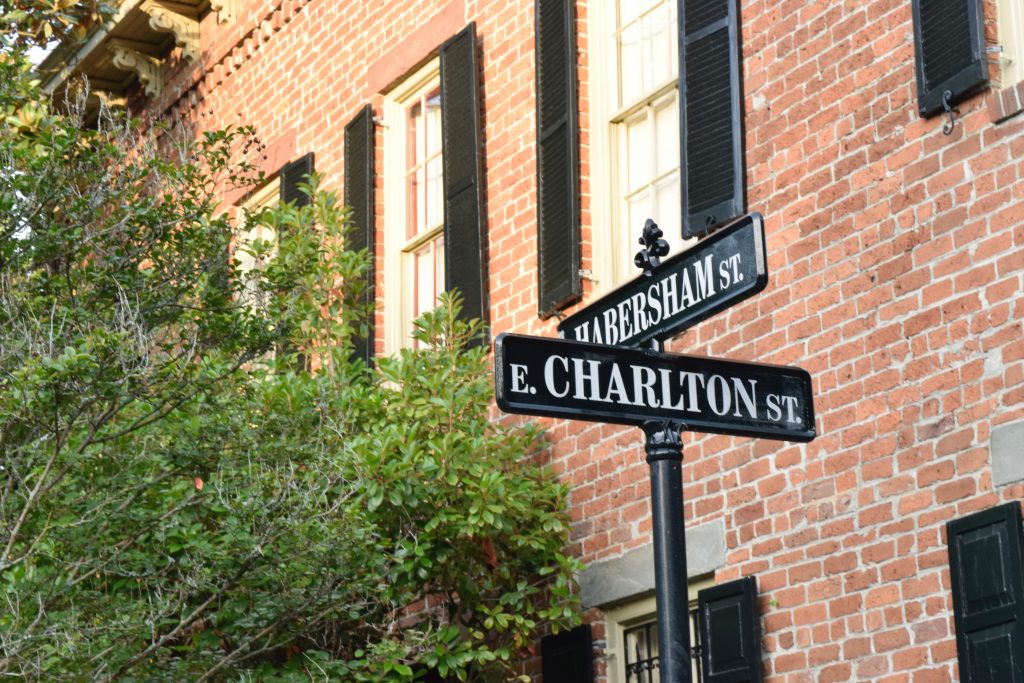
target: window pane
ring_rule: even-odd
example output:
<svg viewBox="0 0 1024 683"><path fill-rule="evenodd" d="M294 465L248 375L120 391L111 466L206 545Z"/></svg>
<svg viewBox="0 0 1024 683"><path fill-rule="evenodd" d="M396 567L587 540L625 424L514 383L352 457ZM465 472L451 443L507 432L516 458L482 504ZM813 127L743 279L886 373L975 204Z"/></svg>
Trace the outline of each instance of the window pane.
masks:
<svg viewBox="0 0 1024 683"><path fill-rule="evenodd" d="M675 0L622 0L619 4L617 35L619 95L617 105L621 108L634 103L649 91L674 77L678 70L676 17Z"/></svg>
<svg viewBox="0 0 1024 683"><path fill-rule="evenodd" d="M655 168L655 174L660 175L678 169L680 156L679 141L679 118L676 93L674 92L668 96L655 103L653 116L654 120L655 136L654 148L656 157Z"/></svg>
<svg viewBox="0 0 1024 683"><path fill-rule="evenodd" d="M660 681L658 654L658 628L656 620L624 629L623 634L625 680L629 683L652 683ZM700 665L702 649L700 635L699 612L693 607L690 612L690 622L689 626L690 636L691 678L694 683L703 683L703 672Z"/></svg>
<svg viewBox="0 0 1024 683"><path fill-rule="evenodd" d="M425 157L434 155L440 153L442 144L441 111L440 91L439 87L434 89L426 95L425 99L426 111L425 124L426 128L425 141Z"/></svg>
<svg viewBox="0 0 1024 683"><path fill-rule="evenodd" d="M660 679L658 664L657 624L652 622L626 630L624 634L624 638L626 669L626 679L628 683L658 683Z"/></svg>
<svg viewBox="0 0 1024 683"><path fill-rule="evenodd" d="M414 168L416 164L416 160L422 156L421 142L422 114L422 104L418 101L409 107L407 115L407 168Z"/></svg>
<svg viewBox="0 0 1024 683"><path fill-rule="evenodd" d="M434 264L435 284L434 282L435 302L441 293L445 291L445 259L444 238L443 233L434 241L434 253L435 255Z"/></svg>
<svg viewBox="0 0 1024 683"><path fill-rule="evenodd" d="M674 55L677 31L675 25L675 2L669 2L660 5L644 17L642 21L645 50L645 66L644 71L646 88L651 89L672 77L677 71Z"/></svg>
<svg viewBox="0 0 1024 683"><path fill-rule="evenodd" d="M427 162L425 170L426 180L426 188L425 195L426 209L422 225L423 229L428 230L441 225L443 221L443 206L442 165L440 156L435 156Z"/></svg>
<svg viewBox="0 0 1024 683"><path fill-rule="evenodd" d="M632 117L624 123L626 127L626 157L627 161L625 183L624 189L628 193L635 192L651 181L653 174L653 165L652 154L657 154L651 136L651 127L648 121L648 114L647 110L642 110L636 116Z"/></svg>
<svg viewBox="0 0 1024 683"><path fill-rule="evenodd" d="M639 23L632 23L622 29L619 35L619 60L620 96L617 106L623 107L639 98L644 90L641 76L642 66L642 49Z"/></svg>
<svg viewBox="0 0 1024 683"><path fill-rule="evenodd" d="M649 217L660 225L662 220L655 213L656 209L651 192L646 187L639 192L627 198L629 235L628 240L629 244L637 246L631 252L637 251L640 247L638 240L641 235L643 226ZM632 253L629 253L629 261L632 262Z"/></svg>
<svg viewBox="0 0 1024 683"><path fill-rule="evenodd" d="M413 318L417 317L433 307L435 275L434 270L434 258L432 243L428 243L413 253L415 277L413 285L415 289L414 295Z"/></svg>
<svg viewBox="0 0 1024 683"><path fill-rule="evenodd" d="M623 27L639 18L654 7L666 4L666 0L619 0L618 5L618 18L617 25Z"/></svg>
<svg viewBox="0 0 1024 683"><path fill-rule="evenodd" d="M439 87L434 87L407 109L407 151L406 155L407 195L407 219L406 238L410 239L440 225L443 219L441 176L442 168L440 159L441 149L441 116Z"/></svg>
<svg viewBox="0 0 1024 683"><path fill-rule="evenodd" d="M407 255L411 263L411 279L410 286L412 290L410 297L412 302L411 311L413 318L433 309L437 304L438 297L444 290L444 245L443 232L434 238L418 247Z"/></svg>
<svg viewBox="0 0 1024 683"><path fill-rule="evenodd" d="M406 212L407 214L405 239L412 239L417 234L418 226L422 224L422 217L423 207L422 203L419 199L422 182L419 177L418 169L413 168L407 175L406 202L407 207Z"/></svg>
<svg viewBox="0 0 1024 683"><path fill-rule="evenodd" d="M683 248L681 217L681 202L678 172L676 172L660 180L655 187L655 207L656 220L670 246L669 256L680 253Z"/></svg>

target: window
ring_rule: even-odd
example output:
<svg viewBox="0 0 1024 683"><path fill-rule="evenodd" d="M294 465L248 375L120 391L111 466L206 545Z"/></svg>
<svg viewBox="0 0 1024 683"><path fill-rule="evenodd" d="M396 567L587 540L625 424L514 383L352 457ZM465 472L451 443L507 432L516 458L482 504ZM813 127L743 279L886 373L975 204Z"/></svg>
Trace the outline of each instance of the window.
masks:
<svg viewBox="0 0 1024 683"><path fill-rule="evenodd" d="M443 202L441 106L439 62L436 58L411 77L384 102L385 144L385 239L387 280L385 284L386 352L392 352L409 344L413 320L434 307L440 294L445 288L444 207Z"/></svg>
<svg viewBox="0 0 1024 683"><path fill-rule="evenodd" d="M646 218L653 218L662 228L674 254L682 250L679 147L678 33L675 0L617 0L613 2L592 4L593 38L590 92L595 125L592 138L593 169L607 169L593 172L592 183L605 191L594 191L594 275L599 290L608 290L638 275L632 258L639 249L637 242Z"/></svg>
<svg viewBox="0 0 1024 683"><path fill-rule="evenodd" d="M690 606L690 637L693 681L704 683L724 683L728 681L748 681L758 683L762 680L762 664L756 580L752 575L715 586L712 577L691 581L689 586ZM660 682L658 635L654 596L606 612L607 666L609 683L656 683Z"/></svg>
<svg viewBox="0 0 1024 683"><path fill-rule="evenodd" d="M654 595L607 611L605 615L608 665L607 670L609 683L658 683L660 679L658 668L658 630ZM713 586L713 578L692 580L689 587L690 603L690 638L693 667L692 680L696 683L702 681L700 667L700 631L698 623L697 593L700 589Z"/></svg>
<svg viewBox="0 0 1024 683"><path fill-rule="evenodd" d="M609 197L608 201L595 200L592 210L594 229L594 274L599 291L608 289L638 274L633 261L644 220L651 217L662 228L673 254L685 248L684 237L701 236L745 212L745 205L738 3L734 0L707 0L702 3L678 3L672 0L618 1L614 3L598 3L593 9L590 93L595 124L591 139L594 198ZM684 7L684 16L677 16L678 7Z"/></svg>
<svg viewBox="0 0 1024 683"><path fill-rule="evenodd" d="M300 189L300 185L307 182L314 169L314 155L309 153L283 166L277 176L247 198L240 207L244 226L233 254L238 263L239 276L243 278L245 286L243 299L255 307L266 308L265 294L258 289L259 273L275 255L279 238L269 226L250 219L262 209L271 208L279 202L291 202L298 206L309 204L309 197Z"/></svg>
<svg viewBox="0 0 1024 683"><path fill-rule="evenodd" d="M656 683L660 680L659 671L658 627L657 621L648 621L623 630L622 637L624 655L625 683ZM702 683L702 671L700 665L701 647L700 640L699 613L695 605L690 612L690 635L692 666L692 682Z"/></svg>
<svg viewBox="0 0 1024 683"><path fill-rule="evenodd" d="M479 88L475 24L471 24L440 46L439 55L386 95L383 103L384 151L384 353L393 353L411 344L412 320L435 306L440 292L457 288L463 296L462 318L488 319L486 231L481 208L483 204Z"/></svg>
<svg viewBox="0 0 1024 683"><path fill-rule="evenodd" d="M278 201L280 193L280 185L279 178L275 178L250 196L243 204L241 208L243 224L234 253L238 266L238 274L243 284L241 299L243 303L257 310L263 310L267 307L266 293L259 289L260 273L277 252L277 236L271 226L253 220L253 216L261 210L274 206Z"/></svg>
<svg viewBox="0 0 1024 683"><path fill-rule="evenodd" d="M276 255L281 235L276 234L272 227L256 220L254 215L281 202L289 202L297 206L309 205L310 199L300 186L309 181L309 176L314 172L314 155L309 153L283 166L277 176L247 198L240 207L243 228L239 234L233 253L238 265L238 274L242 281L241 301L257 311L265 311L269 303L268 293L260 289L261 273ZM295 351L289 344L278 345L277 353ZM302 354L296 354L298 368L304 367L306 360ZM271 351L262 360L268 362L275 354Z"/></svg>

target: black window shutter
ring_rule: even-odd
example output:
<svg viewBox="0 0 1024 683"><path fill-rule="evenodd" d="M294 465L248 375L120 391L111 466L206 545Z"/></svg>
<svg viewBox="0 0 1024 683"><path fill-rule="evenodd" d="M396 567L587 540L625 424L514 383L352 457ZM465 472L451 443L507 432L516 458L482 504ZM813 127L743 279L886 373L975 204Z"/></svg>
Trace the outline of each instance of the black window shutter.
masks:
<svg viewBox="0 0 1024 683"><path fill-rule="evenodd" d="M281 169L279 175L279 196L282 203L292 202L296 207L306 206L311 202L308 195L300 189L299 184L309 183L309 177L314 171L314 154L310 152L286 164ZM300 370L306 367L307 359L304 353L297 353L295 360L295 369ZM277 353L286 354L297 350L291 343L283 343L278 346ZM278 235L279 240L286 235Z"/></svg>
<svg viewBox="0 0 1024 683"><path fill-rule="evenodd" d="M592 636L590 625L585 624L571 630L544 637L541 641L542 674L544 683L592 683L594 679L593 668Z"/></svg>
<svg viewBox="0 0 1024 683"><path fill-rule="evenodd" d="M444 43L440 49L440 62L445 238L445 275L446 289L458 288L464 300L461 318L488 319L486 236L483 215L483 181L479 86L475 24L471 24Z"/></svg>
<svg viewBox="0 0 1024 683"><path fill-rule="evenodd" d="M345 249L353 251L368 250L372 261L367 275L367 284L364 294L364 303L370 306L373 302L374 271L372 259L375 253L374 230L374 134L373 111L371 105L367 105L345 127L344 144L345 169L344 202L351 210L352 226L345 239ZM368 363L372 362L374 333L373 318L371 312L366 335L356 335L354 356L363 359Z"/></svg>
<svg viewBox="0 0 1024 683"><path fill-rule="evenodd" d="M681 172L683 237L704 235L716 224L722 224L744 213L746 209L743 146L743 103L739 16L738 0L678 0L679 9L680 115Z"/></svg>
<svg viewBox="0 0 1024 683"><path fill-rule="evenodd" d="M1012 502L947 523L947 536L960 676L963 683L1024 683L1024 545L1020 502Z"/></svg>
<svg viewBox="0 0 1024 683"><path fill-rule="evenodd" d="M280 174L280 199L282 203L292 202L298 207L304 206L310 203L309 197L299 189L299 183L308 183L309 177L314 171L314 154L310 152L282 167Z"/></svg>
<svg viewBox="0 0 1024 683"><path fill-rule="evenodd" d="M705 683L758 683L762 682L761 663L761 649L756 579L751 576L699 591L698 596L701 638L701 664Z"/></svg>
<svg viewBox="0 0 1024 683"><path fill-rule="evenodd" d="M984 41L981 0L912 0L912 7L915 41L915 56L919 111L923 117L943 112L943 94L949 93L948 103L952 105L966 98L987 82L988 72Z"/></svg>
<svg viewBox="0 0 1024 683"><path fill-rule="evenodd" d="M536 71L538 138L538 268L539 312L542 317L548 317L561 307L578 299L582 293L580 276L579 193L577 88L574 0L539 0L536 4L535 40L537 59Z"/></svg>

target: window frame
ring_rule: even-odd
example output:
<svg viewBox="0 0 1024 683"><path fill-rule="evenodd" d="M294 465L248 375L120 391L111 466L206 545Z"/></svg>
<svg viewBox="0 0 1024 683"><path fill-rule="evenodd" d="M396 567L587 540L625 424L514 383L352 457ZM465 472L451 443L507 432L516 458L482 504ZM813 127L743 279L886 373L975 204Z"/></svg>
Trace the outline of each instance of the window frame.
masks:
<svg viewBox="0 0 1024 683"><path fill-rule="evenodd" d="M278 175L250 194L238 205L238 211L241 222L240 229L236 233L236 240L232 250L232 256L237 262L237 274L243 281L243 303L255 310L263 310L267 307L265 302L258 301L252 286L250 273L264 269L268 263L258 263L256 259L242 252L247 245L259 240L270 242L274 245L266 260L272 260L277 255L279 244L279 235L271 227L261 224L249 225L250 215L276 206L280 200L281 177ZM254 232L261 233L268 230L272 236L253 235Z"/></svg>
<svg viewBox="0 0 1024 683"><path fill-rule="evenodd" d="M605 610L604 616L606 641L605 648L607 683L626 683L627 679L625 668L627 660L624 644L624 634L629 629L655 622L657 615L655 594L649 594ZM697 597L699 591L715 585L714 574L690 578L688 582L688 604L691 617L690 633L691 647L699 636L692 621L692 616L698 608ZM700 662L698 657L694 657L692 662L693 680L698 681Z"/></svg>
<svg viewBox="0 0 1024 683"><path fill-rule="evenodd" d="M641 111L650 111L669 94L674 92L677 131L680 100L679 91L678 16L674 15L672 25L676 35L671 42L676 59L676 68L672 74L646 91L635 101L619 105L619 83L621 72L618 54L618 2L590 4L589 15L590 64L588 86L590 97L591 239L590 270L595 295L602 294L624 284L640 273L631 265L643 224L629 225L625 167L628 163L628 149L622 140L627 134L626 122ZM671 245L671 255L683 252L696 242L681 240L681 224L676 226L661 225ZM681 213L682 171L678 141L674 147L678 192L676 203ZM664 5L676 9L676 0L667 0ZM658 216L648 216L658 222L663 219Z"/></svg>
<svg viewBox="0 0 1024 683"><path fill-rule="evenodd" d="M384 354L392 354L413 345L412 329L415 289L411 268L412 254L423 245L439 239L443 248L445 221L443 206L443 178L440 222L429 230L409 238L407 234L409 198L406 181L407 140L406 111L415 101L435 87L440 88L440 59L436 55L384 96L382 107L383 131L384 259L383 296ZM444 261L438 261L435 254L435 283L439 276L444 286ZM443 144L441 153L435 158L443 165Z"/></svg>
<svg viewBox="0 0 1024 683"><path fill-rule="evenodd" d="M998 43L1001 48L999 55L998 88L1003 89L1024 81L1024 5L1018 0L997 0L997 25Z"/></svg>

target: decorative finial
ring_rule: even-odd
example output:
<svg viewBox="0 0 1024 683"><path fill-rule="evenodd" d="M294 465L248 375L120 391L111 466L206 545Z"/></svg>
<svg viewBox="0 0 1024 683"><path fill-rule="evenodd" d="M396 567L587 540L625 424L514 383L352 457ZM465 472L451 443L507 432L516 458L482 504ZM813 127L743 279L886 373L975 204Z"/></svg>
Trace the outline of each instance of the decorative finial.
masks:
<svg viewBox="0 0 1024 683"><path fill-rule="evenodd" d="M667 255L669 251L669 243L662 238L663 232L652 219L648 218L645 223L639 243L645 247L636 254L634 261L635 265L643 270L643 275L649 278L652 274L652 270L660 264L661 258Z"/></svg>

